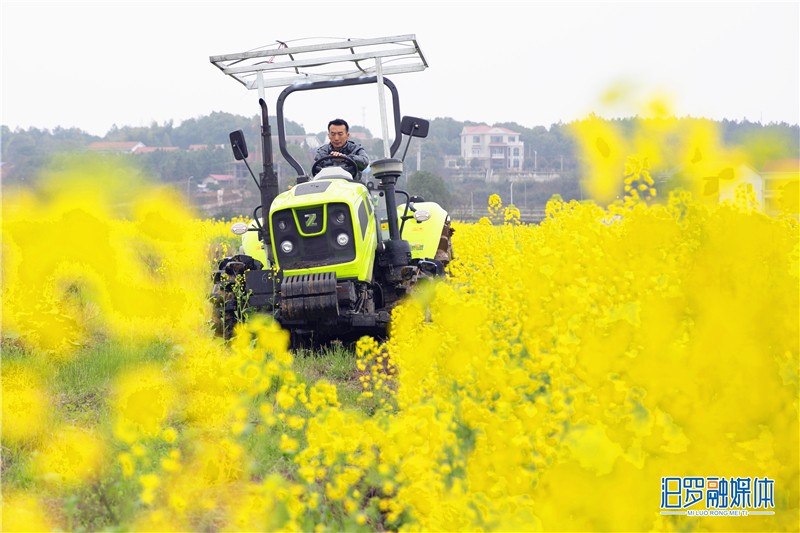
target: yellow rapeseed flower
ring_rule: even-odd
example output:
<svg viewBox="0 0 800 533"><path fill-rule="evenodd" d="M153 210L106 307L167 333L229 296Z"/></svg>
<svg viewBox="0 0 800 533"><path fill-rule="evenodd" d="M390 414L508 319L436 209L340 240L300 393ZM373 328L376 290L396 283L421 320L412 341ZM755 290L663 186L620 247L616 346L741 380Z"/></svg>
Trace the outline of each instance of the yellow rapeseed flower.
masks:
<svg viewBox="0 0 800 533"><path fill-rule="evenodd" d="M34 469L38 476L46 482L55 486L70 486L100 477L103 473L102 469L106 448L106 443L95 431L74 426L65 426L58 429L50 435L34 460Z"/></svg>

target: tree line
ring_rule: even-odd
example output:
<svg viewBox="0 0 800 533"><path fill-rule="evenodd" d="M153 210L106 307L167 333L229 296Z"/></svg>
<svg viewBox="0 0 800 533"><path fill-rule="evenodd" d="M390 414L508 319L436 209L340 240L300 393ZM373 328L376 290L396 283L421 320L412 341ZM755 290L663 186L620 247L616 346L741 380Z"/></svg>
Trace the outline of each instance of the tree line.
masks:
<svg viewBox="0 0 800 533"><path fill-rule="evenodd" d="M95 141L138 141L148 146L175 146L178 151L161 151L121 156L132 160L147 174L165 182L184 183L188 177L231 173L232 161L228 134L241 128L250 143L260 146L260 116L250 117L215 111L209 115L186 120L177 126L171 121L160 124L154 122L149 127L113 126L103 137L91 135L77 128L29 129L12 130L4 125L0 127L0 138L2 142L3 186L34 183L40 172L54 156L60 153L84 151ZM450 173L444 166L445 156L460 156L460 133L465 126L477 126L478 122L460 121L447 117L432 118L428 137L423 140L415 139L406 161L410 183L423 190L432 199L451 207L484 206L486 198L497 189L497 184L475 181L456 184L446 178ZM530 184L521 192L527 205L541 205L553 194L559 194L566 199L580 198L579 169L575 140L570 131L570 124L559 123L548 126L527 127L514 122L504 122L491 125L516 131L525 146L525 171L556 172L561 176L557 183ZM800 158L800 128L796 125L723 120L716 122L724 144L740 145L757 138L762 144L755 167L769 159ZM350 131L366 133L365 149L375 157L383 152L382 142L364 128L354 125ZM307 132L297 123L287 119L285 127L287 135L315 134L320 142L326 142L325 131ZM642 118L611 119L620 131L633 131ZM304 166L312 159L298 147L290 146L292 153ZM189 145L208 145L208 150L188 151ZM276 117L271 117L273 136L277 137ZM275 161L283 161L276 148ZM421 151L417 169L416 149ZM417 171L421 171L412 181L411 176Z"/></svg>
<svg viewBox="0 0 800 533"><path fill-rule="evenodd" d="M85 152L90 144L100 141L114 142L137 141L151 147L178 147L178 151L159 151L122 156L131 159L146 174L165 182L184 182L187 176L205 176L209 174L224 174L230 170L232 157L229 148L229 132L242 129L251 142L260 141L260 119L258 115L248 117L222 112L214 112L209 115L187 120L177 126L171 121L160 124L154 122L148 127L114 126L102 137L87 133L77 128L56 128L52 130L33 128L12 130L4 125L0 127L0 138L2 142L3 186L34 183L41 171L55 155L64 153ZM286 130L288 135L303 134L303 127L287 119ZM187 151L190 145L207 145L207 150ZM227 148L215 148L222 145Z"/></svg>

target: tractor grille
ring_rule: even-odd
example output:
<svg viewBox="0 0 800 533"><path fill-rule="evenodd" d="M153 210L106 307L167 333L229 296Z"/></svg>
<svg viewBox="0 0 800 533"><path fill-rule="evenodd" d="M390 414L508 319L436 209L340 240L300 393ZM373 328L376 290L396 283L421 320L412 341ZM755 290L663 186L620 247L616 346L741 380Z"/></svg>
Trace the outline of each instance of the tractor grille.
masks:
<svg viewBox="0 0 800 533"><path fill-rule="evenodd" d="M355 260L355 248L353 222L349 206L345 203L340 202L317 206L298 208L287 208L272 213L272 227L278 263L282 270L295 270L346 263ZM346 236L347 243L343 245L336 241Z"/></svg>
<svg viewBox="0 0 800 533"><path fill-rule="evenodd" d="M285 277L281 287L282 298L281 307L284 317L291 320L312 320L336 318L339 314L337 291L337 282L335 273L331 272L300 275Z"/></svg>

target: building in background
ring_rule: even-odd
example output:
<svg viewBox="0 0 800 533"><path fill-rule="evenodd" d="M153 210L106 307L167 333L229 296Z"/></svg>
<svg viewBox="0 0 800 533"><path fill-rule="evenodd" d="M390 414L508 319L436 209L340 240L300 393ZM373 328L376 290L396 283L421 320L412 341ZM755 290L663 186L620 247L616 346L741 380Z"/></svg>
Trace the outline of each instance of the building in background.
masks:
<svg viewBox="0 0 800 533"><path fill-rule="evenodd" d="M134 153L141 148L145 147L144 143L137 141L100 141L91 143L87 147L89 151L98 152L125 153Z"/></svg>
<svg viewBox="0 0 800 533"><path fill-rule="evenodd" d="M800 217L800 159L784 159L769 162L761 169L761 176L763 180L763 200L766 213L772 215L782 213L792 214L796 217Z"/></svg>
<svg viewBox="0 0 800 533"><path fill-rule="evenodd" d="M461 156L467 168L482 168L515 172L522 171L524 162L524 144L520 139L520 134L506 128L498 127L490 127L486 125L464 126L460 135L461 139Z"/></svg>

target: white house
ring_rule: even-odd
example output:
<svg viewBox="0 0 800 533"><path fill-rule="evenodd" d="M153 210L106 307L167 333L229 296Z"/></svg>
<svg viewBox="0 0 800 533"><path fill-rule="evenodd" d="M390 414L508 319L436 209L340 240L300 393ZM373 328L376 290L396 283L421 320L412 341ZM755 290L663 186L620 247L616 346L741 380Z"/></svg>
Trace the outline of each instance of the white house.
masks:
<svg viewBox="0 0 800 533"><path fill-rule="evenodd" d="M465 126L460 134L461 140L461 156L469 168L477 165L473 161L479 161L479 166L483 168L502 169L514 171L521 171L524 163L524 144L520 139L519 133L505 128L497 127L490 127L486 125Z"/></svg>
<svg viewBox="0 0 800 533"><path fill-rule="evenodd" d="M301 146L305 146L309 150L316 150L321 144L319 140L316 135L310 134L305 134L303 135L286 135L286 140L287 144L293 144Z"/></svg>
<svg viewBox="0 0 800 533"><path fill-rule="evenodd" d="M768 214L789 213L796 217L800 216L800 159L785 159L768 162L762 169L761 174L764 181L763 189L765 210Z"/></svg>
<svg viewBox="0 0 800 533"><path fill-rule="evenodd" d="M753 199L763 206L764 204L764 181L761 175L749 166L741 165L737 168L732 170L729 179L719 178L718 182L719 198L719 203L728 200L735 201L737 189L743 185L748 186L752 189Z"/></svg>
<svg viewBox="0 0 800 533"><path fill-rule="evenodd" d="M227 186L231 186L235 183L236 179L234 175L222 174L210 174L200 182L201 188L207 188L210 186L221 189L225 188Z"/></svg>

